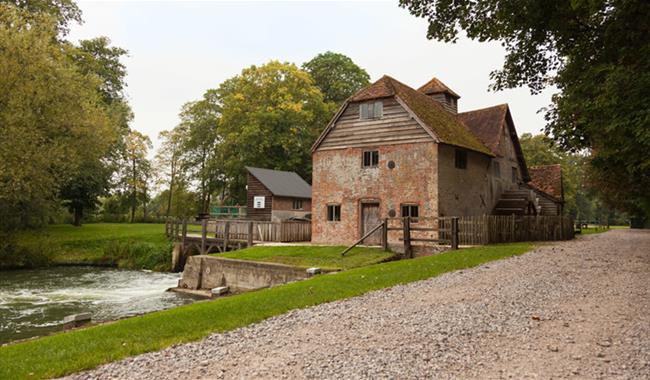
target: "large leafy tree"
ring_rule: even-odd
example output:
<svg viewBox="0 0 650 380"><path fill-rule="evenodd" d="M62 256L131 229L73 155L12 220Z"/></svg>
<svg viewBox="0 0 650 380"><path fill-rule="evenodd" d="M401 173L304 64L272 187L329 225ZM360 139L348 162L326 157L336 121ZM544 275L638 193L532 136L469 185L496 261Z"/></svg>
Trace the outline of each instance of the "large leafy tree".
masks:
<svg viewBox="0 0 650 380"><path fill-rule="evenodd" d="M470 38L482 41L501 41L507 52L503 68L492 73L494 90L528 85L534 94L552 84L559 89L546 115L548 122L547 131L563 148L576 150L591 149L591 178L609 203L624 210L650 215L650 146L650 58L650 2L643 0L595 0L591 1L535 0L514 1L506 0L401 0L401 6L408 8L413 15L426 18L429 23L428 38L454 42L462 31Z"/></svg>
<svg viewBox="0 0 650 380"><path fill-rule="evenodd" d="M321 91L326 102L332 102L339 105L358 90L368 85L371 78L366 71L354 63L350 58L345 55L329 51L318 55L311 60L303 64L302 68L311 75L316 85Z"/></svg>
<svg viewBox="0 0 650 380"><path fill-rule="evenodd" d="M68 33L69 29L69 24L72 22L82 23L81 11L73 0L0 0L0 4L7 4L25 10L26 17L32 17L29 15L34 15L36 19L42 15L48 15L50 19L54 21L57 33L64 35Z"/></svg>
<svg viewBox="0 0 650 380"><path fill-rule="evenodd" d="M231 195L239 201L245 200L246 166L258 166L273 169L295 171L309 182L311 178L311 163L310 148L330 116L330 107L325 103L321 92L307 72L301 70L293 64L272 61L262 66L252 66L243 70L241 74L226 81L217 89L216 94L220 107L220 133L222 140L219 145L219 150Z"/></svg>
<svg viewBox="0 0 650 380"><path fill-rule="evenodd" d="M220 158L218 148L222 138L220 130L221 117L219 100L215 90L208 90L201 100L185 104L180 114L181 122L177 128L177 132L180 136L183 151L181 168L193 180L199 196L198 203L198 212L203 214L208 213L213 194L224 185L224 179L223 164Z"/></svg>
<svg viewBox="0 0 650 380"><path fill-rule="evenodd" d="M96 89L101 98L105 111L110 117L118 137L102 157L96 157L84 163L78 170L66 173L66 180L60 192L60 197L73 215L73 224L79 226L85 211L93 211L99 204L99 197L107 194L112 185L111 181L114 175L119 169L119 163L125 149L125 139L129 132L128 124L132 119L132 112L124 94L126 69L120 59L127 54L127 50L117 47L111 47L109 38L101 37L91 40L81 40L79 46L66 45L71 57L76 63L80 71L87 75L94 75L101 80Z"/></svg>
<svg viewBox="0 0 650 380"><path fill-rule="evenodd" d="M101 85L101 80L94 74L80 72L74 61L70 58L69 47L57 41L57 20L45 13L30 13L14 6L2 3L0 7L0 102L0 208L3 227L33 225L43 221L48 211L58 204L58 193L69 174L78 171L84 162L94 161L104 156L117 137L112 119L104 107L104 103L96 89Z"/></svg>

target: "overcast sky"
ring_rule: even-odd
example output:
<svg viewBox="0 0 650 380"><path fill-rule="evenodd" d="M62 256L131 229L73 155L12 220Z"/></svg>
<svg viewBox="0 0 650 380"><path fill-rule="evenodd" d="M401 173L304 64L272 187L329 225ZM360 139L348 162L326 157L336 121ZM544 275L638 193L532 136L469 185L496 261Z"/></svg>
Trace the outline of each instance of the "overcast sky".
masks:
<svg viewBox="0 0 650 380"><path fill-rule="evenodd" d="M84 25L73 26L69 38L74 41L105 35L115 44L128 50L130 56L124 60L128 71L127 92L135 117L132 127L150 136L155 145L159 131L173 128L178 122L178 113L183 103L200 98L206 89L217 87L222 81L239 73L244 67L263 64L272 59L300 64L327 50L345 54L369 73L373 81L387 74L415 88L436 76L461 96L458 110L463 111L505 103L509 103L519 135L525 132L539 133L544 125L543 115L537 111L550 103L551 91L533 97L526 88L493 93L487 91L490 71L501 67L505 50L497 43L477 43L465 39L455 44L446 44L426 39L426 21L412 16L395 1L386 2L100 2L78 1L83 13Z"/></svg>

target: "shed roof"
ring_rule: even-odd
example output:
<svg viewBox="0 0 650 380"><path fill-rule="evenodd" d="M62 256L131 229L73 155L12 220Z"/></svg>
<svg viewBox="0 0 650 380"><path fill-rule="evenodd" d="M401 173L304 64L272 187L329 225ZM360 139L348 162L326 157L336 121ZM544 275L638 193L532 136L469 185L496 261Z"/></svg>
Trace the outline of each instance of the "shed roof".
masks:
<svg viewBox="0 0 650 380"><path fill-rule="evenodd" d="M294 172L274 170L261 168L250 167L246 167L249 173L259 180L273 195L280 196L302 198L311 198L311 186L298 175Z"/></svg>
<svg viewBox="0 0 650 380"><path fill-rule="evenodd" d="M555 164L553 165L549 165L530 167L529 171L531 179L528 185L551 196L559 201L563 201L562 173L560 164Z"/></svg>
<svg viewBox="0 0 650 380"><path fill-rule="evenodd" d="M418 91L426 94L443 93L447 93L456 98L457 99L461 97L438 79L434 76L431 80L419 88L418 87Z"/></svg>
<svg viewBox="0 0 650 380"><path fill-rule="evenodd" d="M438 142L473 150L493 157L492 152L462 123L452 114L448 112L436 101L423 93L419 92L389 76L385 75L371 85L359 91L346 101L337 115L330 123L312 149L315 150L335 124L337 117L350 102L357 102L394 96L406 106L408 111L412 112L426 130L440 141Z"/></svg>

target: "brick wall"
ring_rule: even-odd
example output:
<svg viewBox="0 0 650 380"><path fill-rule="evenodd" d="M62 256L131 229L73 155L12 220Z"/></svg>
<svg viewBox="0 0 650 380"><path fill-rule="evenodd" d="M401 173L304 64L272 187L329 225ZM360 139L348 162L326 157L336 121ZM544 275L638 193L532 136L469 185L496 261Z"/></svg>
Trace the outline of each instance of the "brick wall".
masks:
<svg viewBox="0 0 650 380"><path fill-rule="evenodd" d="M420 216L429 217L437 216L438 208L437 169L437 144L430 142L380 146L376 148L379 152L379 165L375 168L362 168L362 155L364 150L371 150L372 148L353 148L321 151L317 150L313 155L312 218L312 241L316 243L329 244L349 244L358 239L361 233L360 210L362 201L378 201L380 205L380 218L387 218L390 210L395 210L396 216L400 216L400 203L415 203L419 205ZM341 222L327 221L327 204L341 204ZM388 164L392 160L395 164L394 169L389 169Z"/></svg>

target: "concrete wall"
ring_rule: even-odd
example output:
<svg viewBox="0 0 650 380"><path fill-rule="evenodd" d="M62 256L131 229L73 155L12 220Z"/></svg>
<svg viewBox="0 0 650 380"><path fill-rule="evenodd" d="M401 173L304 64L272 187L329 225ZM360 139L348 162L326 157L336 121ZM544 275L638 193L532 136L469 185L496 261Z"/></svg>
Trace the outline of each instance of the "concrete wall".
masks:
<svg viewBox="0 0 650 380"><path fill-rule="evenodd" d="M231 291L237 292L258 289L307 278L309 277L304 269L280 264L256 262L252 261L231 259L201 255L188 258L179 284L179 288L192 289L210 289L222 286L229 286Z"/></svg>
<svg viewBox="0 0 650 380"><path fill-rule="evenodd" d="M351 148L334 150L316 151L313 155L312 220L312 242L324 244L349 244L357 240L361 234L360 209L363 201L378 201L380 205L380 218L389 217L389 211L394 209L396 216L400 216L400 203L415 203L419 205L420 217L437 217L438 208L437 167L437 144L431 142L393 145L385 145L374 148ZM364 150L377 149L379 153L379 166L372 168L362 168L362 157ZM327 204L341 204L341 221L327 221ZM389 160L396 164L393 169L388 168Z"/></svg>

